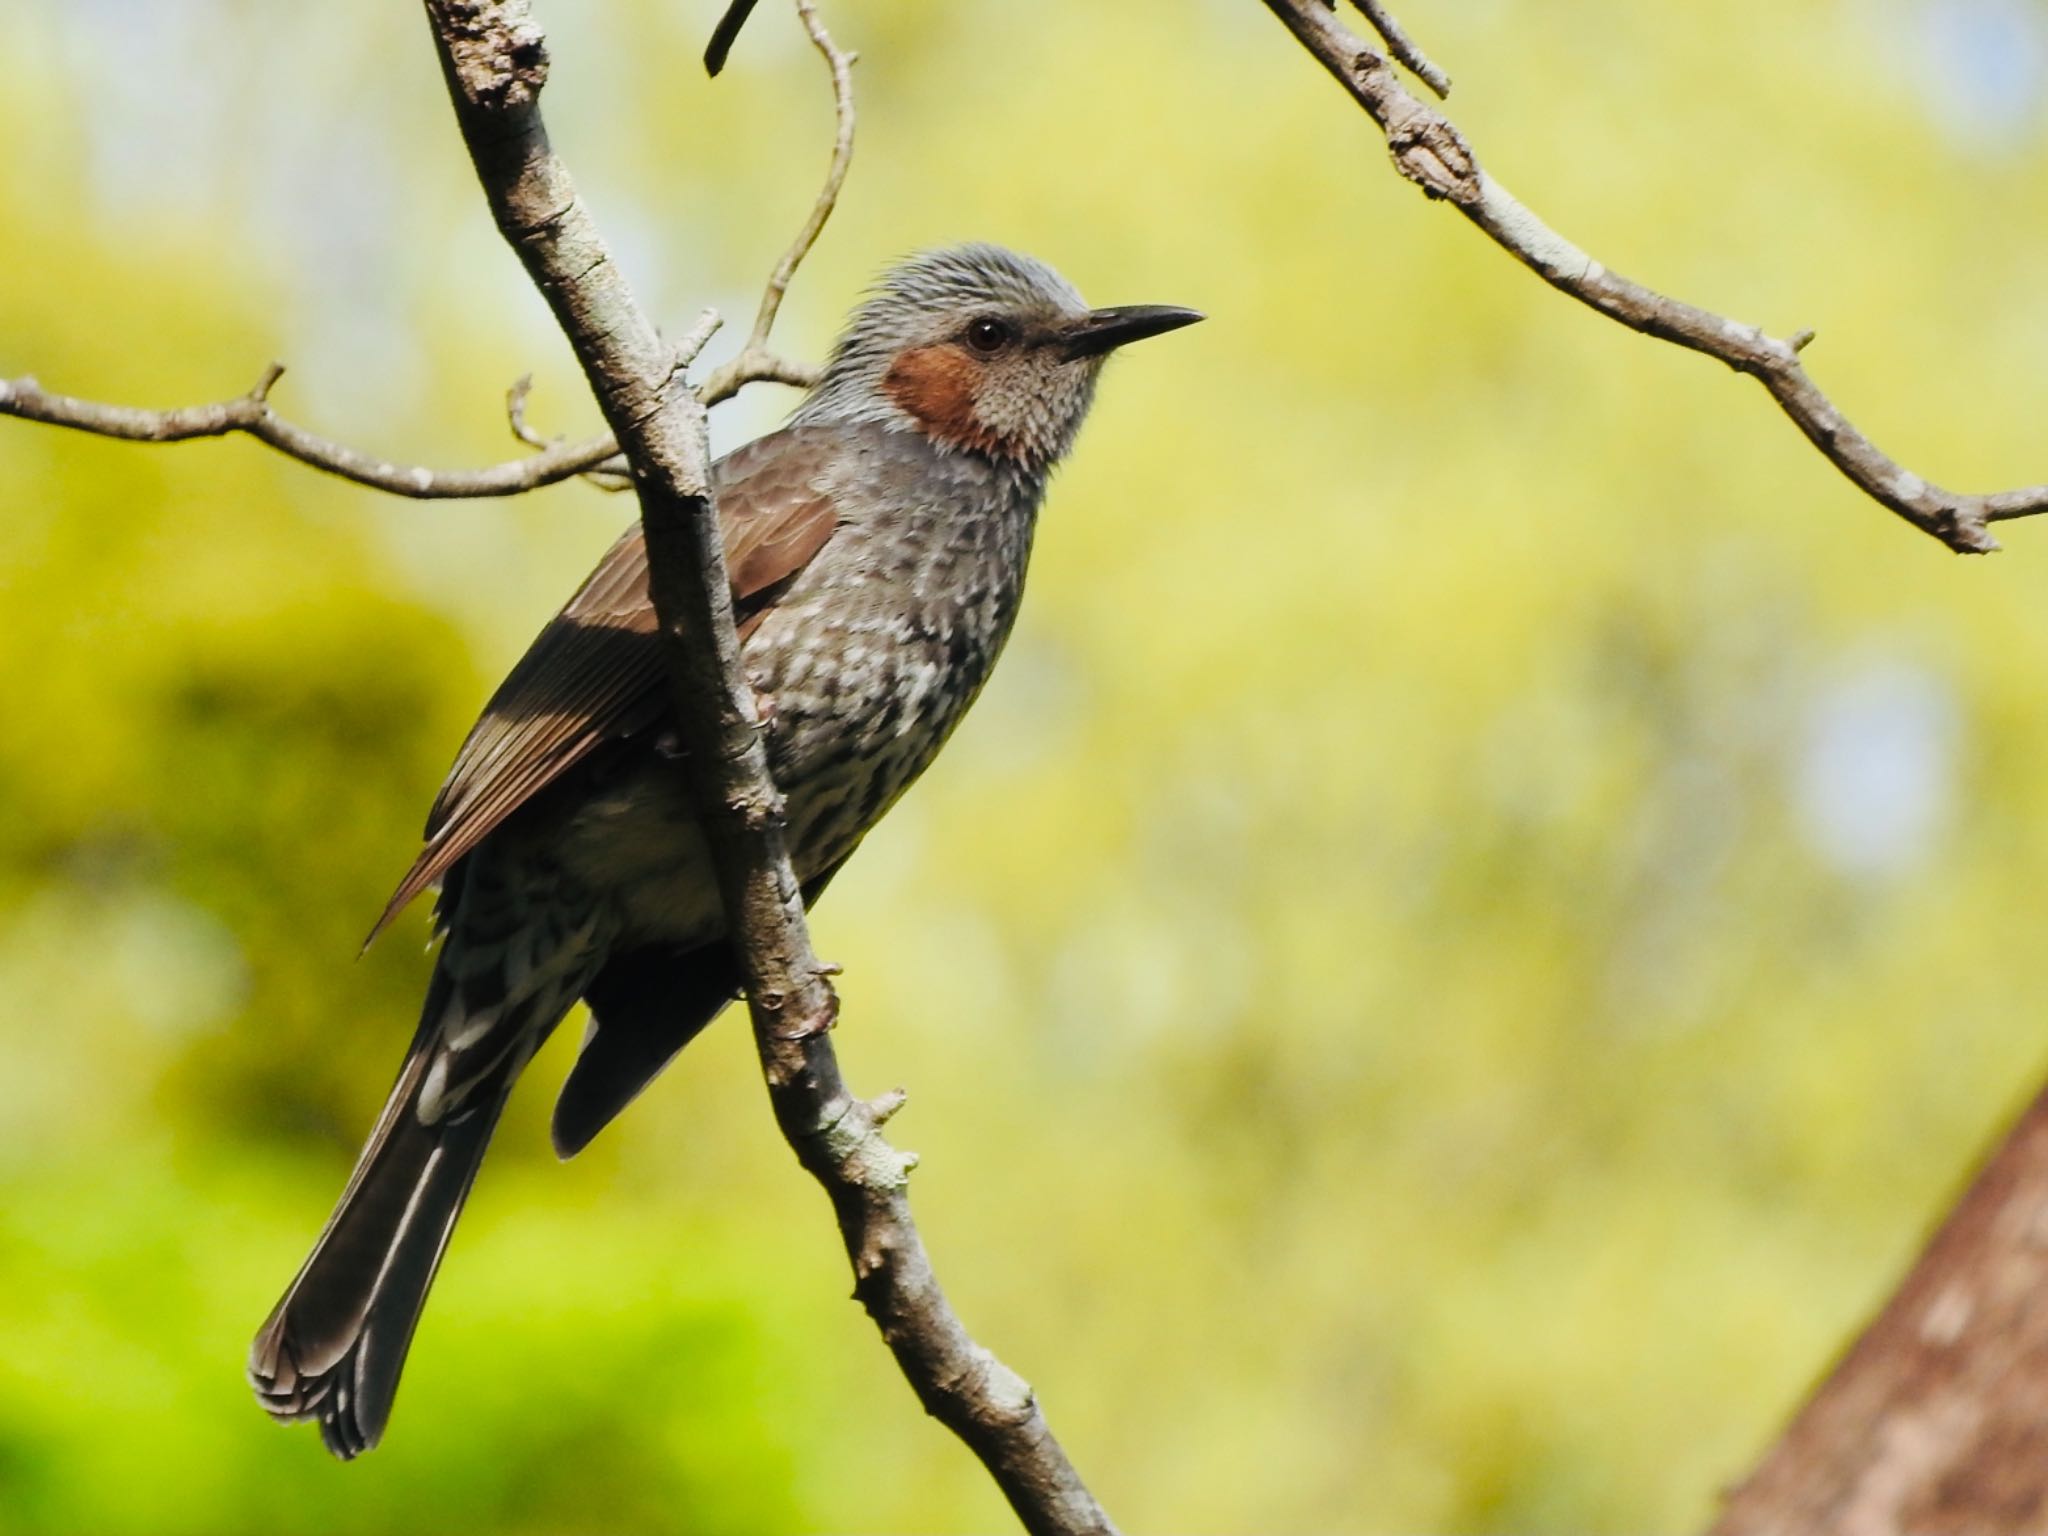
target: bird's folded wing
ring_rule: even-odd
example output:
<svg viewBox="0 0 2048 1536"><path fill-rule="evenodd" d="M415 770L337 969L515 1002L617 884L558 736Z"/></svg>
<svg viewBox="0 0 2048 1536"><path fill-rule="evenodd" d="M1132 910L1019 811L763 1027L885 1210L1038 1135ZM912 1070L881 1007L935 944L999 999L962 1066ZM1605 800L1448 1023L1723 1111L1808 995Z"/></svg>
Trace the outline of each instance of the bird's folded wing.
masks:
<svg viewBox="0 0 2048 1536"><path fill-rule="evenodd" d="M501 684L468 736L429 814L424 848L373 928L371 937L523 804L602 744L647 730L666 714L663 670L641 528L636 524L626 532ZM764 618L775 597L822 549L838 524L834 507L818 482L837 445L837 431L802 427L771 435L732 453L714 469L725 551L742 639Z"/></svg>

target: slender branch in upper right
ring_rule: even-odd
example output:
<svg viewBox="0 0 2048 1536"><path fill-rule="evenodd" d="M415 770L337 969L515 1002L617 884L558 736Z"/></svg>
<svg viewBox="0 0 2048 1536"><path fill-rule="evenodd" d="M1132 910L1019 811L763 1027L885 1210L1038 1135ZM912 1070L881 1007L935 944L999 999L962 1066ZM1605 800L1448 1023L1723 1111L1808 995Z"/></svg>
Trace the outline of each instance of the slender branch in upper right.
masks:
<svg viewBox="0 0 2048 1536"><path fill-rule="evenodd" d="M1454 123L1404 87L1387 55L1343 25L1326 0L1261 0L1383 131L1397 170L1431 198L1448 201L1494 241L1556 288L1635 331L1711 356L1757 379L1819 452L1864 493L1957 552L1984 553L1999 548L1988 527L1993 522L2048 513L2048 484L1986 494L1959 493L1937 485L1893 460L1851 422L1804 370L1800 354L1813 335L1806 330L1784 338L1666 295L1615 273L1556 232L1484 170ZM1360 4L1391 42L1401 34L1381 4Z"/></svg>

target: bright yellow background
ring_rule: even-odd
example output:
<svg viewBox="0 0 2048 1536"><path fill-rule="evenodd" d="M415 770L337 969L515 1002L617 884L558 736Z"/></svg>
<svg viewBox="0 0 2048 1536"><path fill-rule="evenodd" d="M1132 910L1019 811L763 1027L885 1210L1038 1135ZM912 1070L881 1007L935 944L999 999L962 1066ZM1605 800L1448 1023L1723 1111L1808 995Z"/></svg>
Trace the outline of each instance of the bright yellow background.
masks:
<svg viewBox="0 0 2048 1536"><path fill-rule="evenodd" d="M1021 631L976 716L822 907L820 948L846 966L842 1058L863 1090L904 1083L924 1234L963 1316L1029 1378L1106 1505L1134 1532L1673 1532L1695 1526L1897 1274L1977 1151L2044 1068L2040 901L2048 837L2048 530L2012 526L2004 557L1958 560L1853 494L1744 379L1616 328L1557 296L1391 175L1372 129L1255 3L972 5L839 0L830 19L863 57L861 142L847 199L790 301L784 344L814 356L868 273L908 247L989 237L1050 258L1098 302L1192 303L1212 320L1120 359L1047 512ZM353 959L472 711L631 510L582 486L507 504L402 504L319 477L245 442L151 450L0 423L0 1529L12 1532L949 1532L1006 1528L985 1476L918 1408L856 1307L827 1208L775 1137L743 1029L729 1019L582 1160L557 1166L543 1125L577 1031L563 1031L514 1105L420 1333L387 1445L348 1468L261 1418L239 1378L246 1341L315 1233L411 1030L425 918ZM589 431L595 412L474 192L419 18L407 7L279 7L246 0L29 0L12 8L0 195L0 371L105 399L164 404L232 395L282 357L281 409L371 450L452 465L509 455L499 394L529 369L544 430ZM1978 488L2040 477L2048 319L2039 11L2023 1L1748 0L1714 6L1412 2L1405 19L1456 75L1455 113L1491 169L1605 263L1782 333L1815 325L1814 372L1881 442L1929 477ZM819 64L770 0L716 84L695 67L715 4L548 1L554 134L645 299L677 332L712 301L735 333L823 167L830 119ZM720 415L722 443L770 426L789 398L762 388Z"/></svg>

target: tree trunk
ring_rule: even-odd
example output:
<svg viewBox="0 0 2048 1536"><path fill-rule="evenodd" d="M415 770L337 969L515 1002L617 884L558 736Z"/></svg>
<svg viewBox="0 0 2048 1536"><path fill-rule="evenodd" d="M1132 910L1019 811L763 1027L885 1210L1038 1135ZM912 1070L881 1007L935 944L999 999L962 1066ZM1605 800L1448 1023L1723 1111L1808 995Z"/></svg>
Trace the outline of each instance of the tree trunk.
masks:
<svg viewBox="0 0 2048 1536"><path fill-rule="evenodd" d="M1989 1536L2048 1531L2048 1089L2031 1104L1946 1219L1898 1291L1814 1393L1755 1472L1732 1493L1710 1536Z"/></svg>

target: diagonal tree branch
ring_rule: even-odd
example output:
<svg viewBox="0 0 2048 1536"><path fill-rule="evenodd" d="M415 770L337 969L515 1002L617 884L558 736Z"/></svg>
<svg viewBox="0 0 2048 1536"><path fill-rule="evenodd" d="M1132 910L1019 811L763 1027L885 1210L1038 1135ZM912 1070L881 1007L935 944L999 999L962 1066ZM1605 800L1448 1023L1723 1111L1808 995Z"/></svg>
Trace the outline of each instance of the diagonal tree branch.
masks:
<svg viewBox="0 0 2048 1536"><path fill-rule="evenodd" d="M2048 512L2048 484L1982 495L1957 492L1936 485L1895 462L1854 426L1807 374L1798 355L1813 336L1808 330L1784 339L1657 292L1611 271L1557 233L1483 170L1461 133L1442 113L1405 89L1387 55L1345 27L1325 0L1262 0L1380 127L1400 173L1434 199L1447 200L1498 244L1556 288L1634 330L1719 359L1735 370L1755 377L1817 449L1863 492L1959 553L1997 550L1989 523ZM1360 3L1391 42L1401 34L1381 5Z"/></svg>
<svg viewBox="0 0 2048 1536"><path fill-rule="evenodd" d="M554 311L630 464L640 498L654 599L669 667L671 700L691 749L685 758L721 879L729 930L742 961L756 1042L778 1122L802 1163L827 1188L855 1271L857 1290L926 1407L976 1451L1031 1532L1110 1532L1111 1525L1054 1439L1028 1386L971 1340L940 1292L903 1193L912 1159L889 1146L879 1131L901 1096L868 1104L846 1089L829 1038L837 998L812 950L752 694L743 674L709 473L704 404L680 381L690 357L664 343L630 292L546 133L537 102L549 67L544 40L524 0L424 0L459 125L497 225Z"/></svg>

